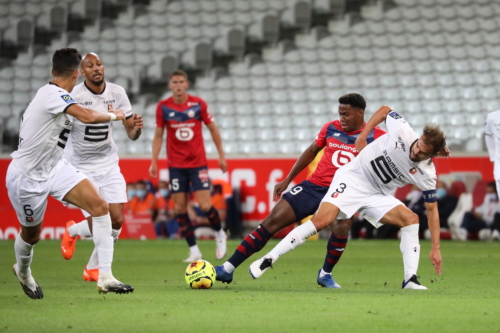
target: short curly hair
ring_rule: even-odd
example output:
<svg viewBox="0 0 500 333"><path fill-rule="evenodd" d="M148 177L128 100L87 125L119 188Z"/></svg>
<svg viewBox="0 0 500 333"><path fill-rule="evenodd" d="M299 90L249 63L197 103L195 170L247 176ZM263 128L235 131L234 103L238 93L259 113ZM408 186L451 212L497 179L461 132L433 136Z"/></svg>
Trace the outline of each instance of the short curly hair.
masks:
<svg viewBox="0 0 500 333"><path fill-rule="evenodd" d="M76 49L72 48L65 48L56 50L53 56L52 61L52 67L55 76L66 76L70 75L73 71L78 70L82 57L80 53Z"/></svg>

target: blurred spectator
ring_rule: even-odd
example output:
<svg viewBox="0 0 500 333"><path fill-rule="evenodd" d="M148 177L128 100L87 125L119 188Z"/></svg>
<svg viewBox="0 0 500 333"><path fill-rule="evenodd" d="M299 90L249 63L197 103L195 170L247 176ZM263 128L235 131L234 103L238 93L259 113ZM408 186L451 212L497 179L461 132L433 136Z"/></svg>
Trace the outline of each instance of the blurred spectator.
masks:
<svg viewBox="0 0 500 333"><path fill-rule="evenodd" d="M126 187L128 202L127 201L124 205L124 210L126 211L130 211L130 204L132 201L136 196L136 184L134 183L127 183Z"/></svg>
<svg viewBox="0 0 500 333"><path fill-rule="evenodd" d="M426 214L426 210L422 191L415 185L412 185L410 191L406 197L404 204L414 213L418 216L419 220L419 232L422 233L428 228L428 224Z"/></svg>
<svg viewBox="0 0 500 333"><path fill-rule="evenodd" d="M461 194L455 195L460 191L454 187L453 192L451 187L449 192L445 182L439 181L437 184L437 189L436 191L438 207L441 228L449 229L448 223L448 219L457 206L458 199Z"/></svg>
<svg viewBox="0 0 500 333"><path fill-rule="evenodd" d="M136 195L129 204L129 207L132 213L148 213L152 215L155 208L155 203L156 199L153 193L147 191L147 183L141 180L136 183Z"/></svg>
<svg viewBox="0 0 500 333"><path fill-rule="evenodd" d="M157 210L157 214L155 220L155 229L157 238L166 238L177 239L178 225L175 213L175 204L171 198L169 188L169 184L165 181L160 181L158 185L158 190L156 194L155 210Z"/></svg>
<svg viewBox="0 0 500 333"><path fill-rule="evenodd" d="M490 182L487 186L485 196L482 205L474 209L470 212L465 213L461 227L456 231L458 239L466 241L469 233L474 233L479 232L479 238L483 240L489 240L491 236L491 232L489 227L493 225L494 216L497 210L498 197L496 191L496 182Z"/></svg>
<svg viewBox="0 0 500 333"><path fill-rule="evenodd" d="M375 227L369 222L361 217L357 214L356 214L352 217L353 221L353 222L350 233L350 237L353 239L357 239L361 238L370 239L374 238L374 233ZM330 235L330 229L328 229L328 238ZM378 234L378 229L377 231L377 236Z"/></svg>

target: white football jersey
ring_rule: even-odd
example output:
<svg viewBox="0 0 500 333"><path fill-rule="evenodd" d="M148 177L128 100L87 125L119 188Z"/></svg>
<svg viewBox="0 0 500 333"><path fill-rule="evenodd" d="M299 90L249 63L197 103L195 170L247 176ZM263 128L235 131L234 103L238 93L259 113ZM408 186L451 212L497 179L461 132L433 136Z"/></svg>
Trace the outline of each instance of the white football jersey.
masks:
<svg viewBox="0 0 500 333"><path fill-rule="evenodd" d="M500 110L489 113L486 120L485 129L486 141L490 159L494 164L494 175L495 179L500 179Z"/></svg>
<svg viewBox="0 0 500 333"><path fill-rule="evenodd" d="M435 191L437 178L435 167L430 158L420 162L413 162L410 158L410 147L417 141L419 137L404 119L404 118L394 111L391 111L386 118L386 124L388 132L364 148L358 156L350 163L349 172L353 172L358 175L357 179L363 182L367 187L387 195L391 195L395 189L403 186L407 184L413 184L419 187L423 191L425 201L430 202L436 201Z"/></svg>
<svg viewBox="0 0 500 333"><path fill-rule="evenodd" d="M66 155L69 162L79 170L85 172L89 172L107 169L117 165L118 161L117 148L112 136L113 121L96 124L85 124L75 119L69 140ZM130 102L123 87L107 82L104 90L101 94L97 94L91 91L83 82L75 87L72 92L72 95L81 106L98 111L107 113L109 109L121 109L125 112L126 120L133 116Z"/></svg>
<svg viewBox="0 0 500 333"><path fill-rule="evenodd" d="M20 129L19 144L18 149L11 154L13 158L13 162L17 170L27 177L39 181L45 181L51 178L59 169L62 166L64 149L71 129L73 117L65 113L68 107L76 103L72 96L64 89L52 83L50 83L40 88L22 116Z"/></svg>

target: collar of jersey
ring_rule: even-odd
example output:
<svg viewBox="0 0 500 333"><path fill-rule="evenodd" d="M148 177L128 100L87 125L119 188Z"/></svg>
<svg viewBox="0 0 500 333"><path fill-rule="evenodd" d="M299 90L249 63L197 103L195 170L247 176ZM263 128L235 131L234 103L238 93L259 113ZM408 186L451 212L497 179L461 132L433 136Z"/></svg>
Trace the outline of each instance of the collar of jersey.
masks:
<svg viewBox="0 0 500 333"><path fill-rule="evenodd" d="M105 80L104 82L105 86L103 91L101 92L103 93L98 93L94 92L91 88L87 86L86 82L84 81L83 83L87 90L89 90L92 94L97 95L101 95L105 92L107 85Z"/></svg>

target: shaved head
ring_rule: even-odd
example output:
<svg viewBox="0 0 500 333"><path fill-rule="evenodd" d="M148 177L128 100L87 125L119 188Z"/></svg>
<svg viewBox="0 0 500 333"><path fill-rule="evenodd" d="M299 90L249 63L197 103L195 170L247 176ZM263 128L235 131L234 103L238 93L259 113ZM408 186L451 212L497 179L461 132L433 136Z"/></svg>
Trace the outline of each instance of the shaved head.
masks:
<svg viewBox="0 0 500 333"><path fill-rule="evenodd" d="M80 63L81 73L85 78L86 83L89 87L91 85L97 87L101 86L104 82L104 66L99 56L95 53L91 52L86 54L82 59Z"/></svg>

